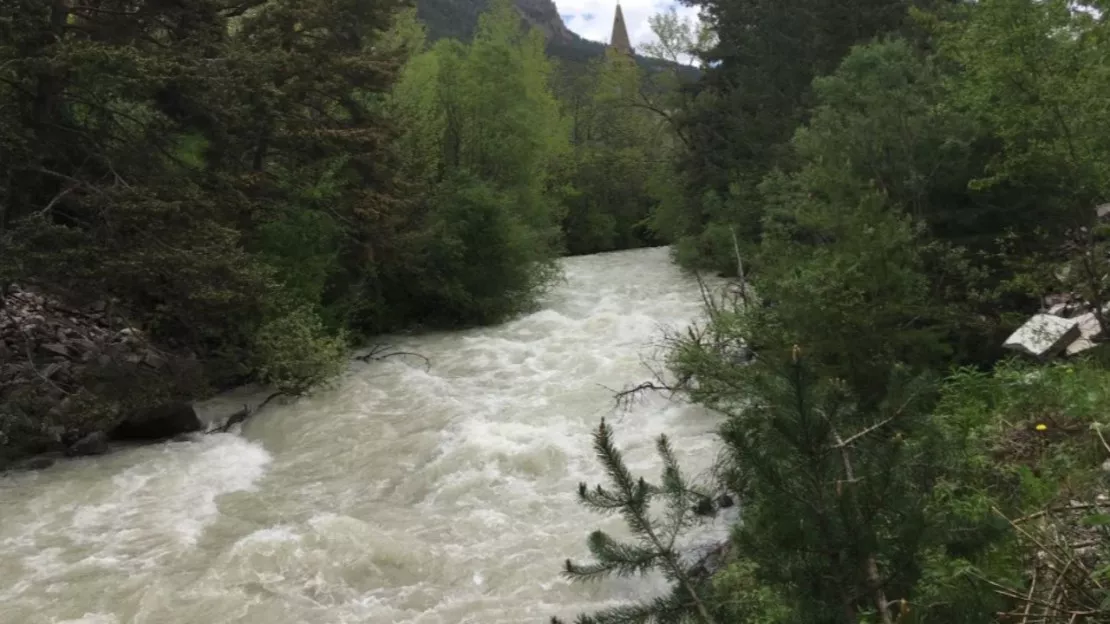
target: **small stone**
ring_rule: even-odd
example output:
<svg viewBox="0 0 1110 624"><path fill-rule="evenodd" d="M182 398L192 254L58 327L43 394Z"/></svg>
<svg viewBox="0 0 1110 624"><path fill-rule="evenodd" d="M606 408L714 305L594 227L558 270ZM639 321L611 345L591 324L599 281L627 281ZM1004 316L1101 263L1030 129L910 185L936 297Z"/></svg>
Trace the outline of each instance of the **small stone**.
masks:
<svg viewBox="0 0 1110 624"><path fill-rule="evenodd" d="M58 343L50 343L48 344L41 345L41 349L50 353L61 356L66 357L70 354L66 346Z"/></svg>
<svg viewBox="0 0 1110 624"><path fill-rule="evenodd" d="M55 461L53 459L46 457L34 457L20 464L20 468L31 471L43 470L49 468L54 465Z"/></svg>
<svg viewBox="0 0 1110 624"><path fill-rule="evenodd" d="M732 497L727 494L723 494L718 497L717 502L718 507L724 509L731 508L734 504Z"/></svg>
<svg viewBox="0 0 1110 624"><path fill-rule="evenodd" d="M72 345L82 350L87 351L93 351L97 349L97 347L95 343L89 340L82 338L77 338L72 341Z"/></svg>
<svg viewBox="0 0 1110 624"><path fill-rule="evenodd" d="M702 516L707 516L713 514L714 510L713 501L708 498L702 498L692 509L695 514Z"/></svg>
<svg viewBox="0 0 1110 624"><path fill-rule="evenodd" d="M69 447L66 451L66 455L73 456L101 455L109 452L108 438L106 434L98 431L88 434Z"/></svg>
<svg viewBox="0 0 1110 624"><path fill-rule="evenodd" d="M146 365L157 370L161 369L167 364L166 360L160 356L152 352L148 352L143 360Z"/></svg>

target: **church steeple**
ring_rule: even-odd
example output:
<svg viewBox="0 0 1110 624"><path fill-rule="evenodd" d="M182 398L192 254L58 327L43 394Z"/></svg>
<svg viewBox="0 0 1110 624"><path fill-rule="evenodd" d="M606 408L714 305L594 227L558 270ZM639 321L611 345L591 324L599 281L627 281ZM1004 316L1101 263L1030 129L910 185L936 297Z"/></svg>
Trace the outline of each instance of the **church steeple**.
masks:
<svg viewBox="0 0 1110 624"><path fill-rule="evenodd" d="M625 54L632 55L633 53L619 1L618 2L616 8L611 39L610 46L617 51Z"/></svg>

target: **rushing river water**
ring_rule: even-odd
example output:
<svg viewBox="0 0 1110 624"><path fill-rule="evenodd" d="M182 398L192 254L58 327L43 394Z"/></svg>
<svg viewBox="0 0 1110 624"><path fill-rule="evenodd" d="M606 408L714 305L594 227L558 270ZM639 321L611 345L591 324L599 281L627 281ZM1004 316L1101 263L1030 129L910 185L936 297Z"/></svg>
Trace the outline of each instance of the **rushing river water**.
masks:
<svg viewBox="0 0 1110 624"><path fill-rule="evenodd" d="M141 447L103 457L69 461L42 472L0 477L0 624L337 624L341 623L498 624L538 623L658 591L658 581L637 579L573 585L558 575L565 557L584 557L587 532L598 527L622 533L620 520L597 516L576 503L576 483L601 479L589 437L601 417L609 417L632 468L654 480L659 474L652 438L666 431L690 474L706 471L714 459L713 416L696 408L650 398L628 411L614 412L611 390L650 379L641 361L652 358L664 327L681 328L699 314L698 287L669 264L665 248L573 258L564 262L566 281L547 296L542 310L497 327L397 339L392 347L428 356L431 366L409 356L353 366L334 387L293 403L265 407L240 433L199 436L198 441ZM726 520L718 519L707 531L723 531Z"/></svg>

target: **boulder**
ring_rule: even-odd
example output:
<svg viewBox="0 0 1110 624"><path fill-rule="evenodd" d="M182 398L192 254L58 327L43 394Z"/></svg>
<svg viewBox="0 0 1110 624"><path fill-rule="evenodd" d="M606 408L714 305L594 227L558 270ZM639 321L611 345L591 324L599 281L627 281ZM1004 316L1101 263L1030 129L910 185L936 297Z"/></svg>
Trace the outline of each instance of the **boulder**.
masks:
<svg viewBox="0 0 1110 624"><path fill-rule="evenodd" d="M256 384L247 384L233 389L193 404L197 415L204 426L207 433L227 432L234 425L242 422L255 413L274 398L275 393L272 388Z"/></svg>
<svg viewBox="0 0 1110 624"><path fill-rule="evenodd" d="M49 468L55 464L55 459L43 456L37 456L20 461L11 466L12 471L22 472L37 471Z"/></svg>
<svg viewBox="0 0 1110 624"><path fill-rule="evenodd" d="M180 434L202 430L204 426L191 404L182 402L168 404L134 413L113 429L109 435L114 440L144 440L149 441L170 439Z"/></svg>
<svg viewBox="0 0 1110 624"><path fill-rule="evenodd" d="M1009 349L1020 351L1040 359L1047 359L1056 355L1081 336L1080 330L1077 319L1068 319L1046 314L1037 314L1032 317L1006 340L1003 346Z"/></svg>
<svg viewBox="0 0 1110 624"><path fill-rule="evenodd" d="M1066 349L1066 354L1070 356L1077 354L1097 346L1098 342L1103 336L1102 328L1094 312L1090 312L1076 317L1075 321L1081 335L1069 344Z"/></svg>
<svg viewBox="0 0 1110 624"><path fill-rule="evenodd" d="M79 456L100 455L105 454L110 450L107 435L102 432L93 432L83 437L66 449L66 454L70 456Z"/></svg>

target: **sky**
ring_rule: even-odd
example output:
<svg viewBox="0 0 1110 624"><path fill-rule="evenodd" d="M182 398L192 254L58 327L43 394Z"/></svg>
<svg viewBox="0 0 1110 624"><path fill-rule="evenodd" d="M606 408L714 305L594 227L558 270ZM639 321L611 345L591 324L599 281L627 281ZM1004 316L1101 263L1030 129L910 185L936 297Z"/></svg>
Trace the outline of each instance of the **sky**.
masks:
<svg viewBox="0 0 1110 624"><path fill-rule="evenodd" d="M611 33L616 5L616 0L554 0L558 11L567 27L584 38L608 44ZM662 0L621 0L621 6L630 39L634 48L638 48L645 43L655 39L648 22L650 16L667 10L674 6L680 16L696 17L697 9Z"/></svg>

